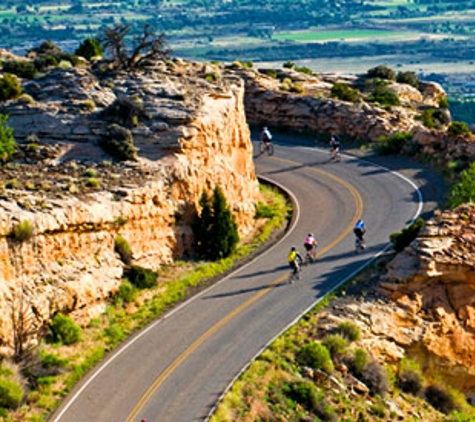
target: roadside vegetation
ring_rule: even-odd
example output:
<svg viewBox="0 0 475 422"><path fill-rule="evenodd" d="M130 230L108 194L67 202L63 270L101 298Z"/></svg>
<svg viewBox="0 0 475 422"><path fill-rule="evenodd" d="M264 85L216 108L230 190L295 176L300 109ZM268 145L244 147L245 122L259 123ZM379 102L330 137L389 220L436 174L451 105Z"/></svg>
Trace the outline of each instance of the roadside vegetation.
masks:
<svg viewBox="0 0 475 422"><path fill-rule="evenodd" d="M45 421L67 392L93 367L104 357L105 353L112 350L129 336L212 282L219 276L231 270L241 259L247 259L278 231L284 229L288 218L291 214L291 209L284 196L279 191L261 184L261 201L256 205L255 230L251 236L240 241L227 256L214 261L202 260L180 260L152 271L135 265L127 265L122 283L103 315L92 320L87 327L80 329L68 315L57 313L46 330L34 326L33 319L24 313L20 296L17 301L16 336L16 354L13 361L3 360L0 370L0 419L7 421ZM131 263L131 249L124 237L118 236L115 242L116 251L126 263ZM30 233L29 227L26 221L19 224L17 238L24 238L23 233ZM30 347L32 338L39 338L39 344L35 347Z"/></svg>

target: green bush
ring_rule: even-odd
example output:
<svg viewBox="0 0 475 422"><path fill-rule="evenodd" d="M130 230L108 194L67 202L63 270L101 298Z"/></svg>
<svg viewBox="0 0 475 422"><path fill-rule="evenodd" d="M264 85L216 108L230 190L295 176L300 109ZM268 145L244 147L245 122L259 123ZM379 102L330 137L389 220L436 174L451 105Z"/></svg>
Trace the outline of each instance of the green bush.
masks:
<svg viewBox="0 0 475 422"><path fill-rule="evenodd" d="M347 358L347 364L351 372L358 376L359 376L363 373L370 361L370 359L367 354L365 350L358 347L353 353L353 355Z"/></svg>
<svg viewBox="0 0 475 422"><path fill-rule="evenodd" d="M291 69L295 67L295 63L291 61L286 61L288 62L283 63L283 68L287 68Z"/></svg>
<svg viewBox="0 0 475 422"><path fill-rule="evenodd" d="M334 358L344 354L349 344L348 339L338 334L329 334L324 338L322 342L324 346L328 349L332 357Z"/></svg>
<svg viewBox="0 0 475 422"><path fill-rule="evenodd" d="M117 346L117 344L121 342L126 336L121 326L113 325L115 326L111 326L104 329L104 334L106 337L106 343L112 348Z"/></svg>
<svg viewBox="0 0 475 422"><path fill-rule="evenodd" d="M449 135L454 136L466 135L470 133L470 132L466 123L464 122L454 121L449 125L448 130Z"/></svg>
<svg viewBox="0 0 475 422"><path fill-rule="evenodd" d="M75 52L76 55L83 57L90 61L94 57L103 57L103 50L102 45L99 39L95 38L86 38L80 45Z"/></svg>
<svg viewBox="0 0 475 422"><path fill-rule="evenodd" d="M420 83L419 77L417 76L415 72L409 71L405 71L407 72L398 72L397 76L396 77L396 82L410 85L416 88L417 89L419 89Z"/></svg>
<svg viewBox="0 0 475 422"><path fill-rule="evenodd" d="M420 231L425 225L425 221L421 218L417 218L414 222L407 227L403 229L399 232L391 234L390 236L390 240L393 245L393 248L398 252L402 251L406 247L417 237Z"/></svg>
<svg viewBox="0 0 475 422"><path fill-rule="evenodd" d="M271 69L267 69L263 72L266 74L271 77L275 79L277 78L277 73L276 69L270 68Z"/></svg>
<svg viewBox="0 0 475 422"><path fill-rule="evenodd" d="M314 369L319 369L329 373L333 372L333 368L334 369L329 350L322 344L318 342L312 342L302 347L298 352L296 359L299 364L304 365L310 367Z"/></svg>
<svg viewBox="0 0 475 422"><path fill-rule="evenodd" d="M3 77L0 77L0 101L5 101L18 98L22 93L22 88L16 76L9 73L4 73Z"/></svg>
<svg viewBox="0 0 475 422"><path fill-rule="evenodd" d="M51 330L55 341L60 342L66 345L70 345L79 342L81 339L81 329L74 321L71 317L61 314L56 314L53 319L50 325Z"/></svg>
<svg viewBox="0 0 475 422"><path fill-rule="evenodd" d="M299 72L302 73L309 75L313 75L313 70L305 66L302 67L294 66L294 70Z"/></svg>
<svg viewBox="0 0 475 422"><path fill-rule="evenodd" d="M119 255L121 259L126 265L130 265L132 261L132 251L130 245L126 239L120 234L119 233L114 240L114 249Z"/></svg>
<svg viewBox="0 0 475 422"><path fill-rule="evenodd" d="M285 394L290 398L301 405L307 410L312 411L317 408L318 402L318 398L317 389L314 383L310 381L305 380L301 380L290 383L284 389Z"/></svg>
<svg viewBox="0 0 475 422"><path fill-rule="evenodd" d="M376 85L369 98L369 101L376 102L384 106L394 106L400 104L399 98L397 93L391 90L387 85L380 83Z"/></svg>
<svg viewBox="0 0 475 422"><path fill-rule="evenodd" d="M442 95L438 97L438 104L439 108L444 109L449 109L449 102L446 96Z"/></svg>
<svg viewBox="0 0 475 422"><path fill-rule="evenodd" d="M103 110L101 114L103 118L107 119L119 124L124 127L131 127L136 125L140 117L143 116L143 105L139 100L125 95L120 96L104 110Z"/></svg>
<svg viewBox="0 0 475 422"><path fill-rule="evenodd" d="M60 63L60 59L57 56L53 55L43 55L41 56L37 56L34 60L34 65L38 72L44 72L51 68L58 67Z"/></svg>
<svg viewBox="0 0 475 422"><path fill-rule="evenodd" d="M396 74L393 70L388 67L383 65L380 65L375 67L368 70L367 72L367 76L371 78L379 78L389 80L395 80L396 76Z"/></svg>
<svg viewBox="0 0 475 422"><path fill-rule="evenodd" d="M16 150L16 143L13 134L13 129L6 124L8 120L9 116L7 115L0 114L0 161L5 162L12 158Z"/></svg>
<svg viewBox="0 0 475 422"><path fill-rule="evenodd" d="M355 323L350 321L346 321L339 324L336 329L336 332L346 339L351 342L356 341L360 339L361 334L359 326Z"/></svg>
<svg viewBox="0 0 475 422"><path fill-rule="evenodd" d="M445 414L448 414L457 409L457 407L452 397L446 390L439 386L435 385L430 385L424 390L424 395L428 403L436 409Z"/></svg>
<svg viewBox="0 0 475 422"><path fill-rule="evenodd" d="M150 288L156 286L158 277L158 273L153 271L149 269L134 265L125 271L125 276L129 281L132 285L140 289Z"/></svg>
<svg viewBox="0 0 475 422"><path fill-rule="evenodd" d="M137 294L137 290L135 286L129 281L128 280L124 280L121 285L120 285L117 293L115 297L115 301L120 300L126 303L131 303L135 301Z"/></svg>
<svg viewBox="0 0 475 422"><path fill-rule="evenodd" d="M472 163L469 168L463 171L460 176L460 181L454 186L449 194L449 204L452 209L462 204L467 203L475 203L475 163Z"/></svg>
<svg viewBox="0 0 475 422"><path fill-rule="evenodd" d="M24 220L19 223L13 227L12 231L11 236L14 240L18 242L22 242L30 240L34 235L34 227L28 220Z"/></svg>
<svg viewBox="0 0 475 422"><path fill-rule="evenodd" d="M120 160L136 160L137 156L137 149L135 148L132 133L127 129L117 124L111 124L108 128L106 136L100 140L99 145L108 153L112 156Z"/></svg>
<svg viewBox="0 0 475 422"><path fill-rule="evenodd" d="M406 145L412 138L412 134L408 133L398 132L395 134L386 136L382 135L377 139L376 146L376 150L379 154L384 155L397 154L401 153Z"/></svg>
<svg viewBox="0 0 475 422"><path fill-rule="evenodd" d="M338 82L332 86L331 92L331 96L335 98L339 99L343 101L356 102L359 97L359 90L352 88L347 84Z"/></svg>
<svg viewBox="0 0 475 422"><path fill-rule="evenodd" d="M8 60L3 63L2 68L3 66L3 71L20 77L29 79L33 79L37 71L35 64L33 62L26 60Z"/></svg>
<svg viewBox="0 0 475 422"><path fill-rule="evenodd" d="M22 386L12 379L3 377L0 377L0 406L6 408L11 409L15 409L21 404L24 393Z"/></svg>
<svg viewBox="0 0 475 422"><path fill-rule="evenodd" d="M276 215L277 211L274 207L264 204L262 201L258 201L255 212L255 214L254 218L256 219L263 218L268 218L266 219L272 218Z"/></svg>

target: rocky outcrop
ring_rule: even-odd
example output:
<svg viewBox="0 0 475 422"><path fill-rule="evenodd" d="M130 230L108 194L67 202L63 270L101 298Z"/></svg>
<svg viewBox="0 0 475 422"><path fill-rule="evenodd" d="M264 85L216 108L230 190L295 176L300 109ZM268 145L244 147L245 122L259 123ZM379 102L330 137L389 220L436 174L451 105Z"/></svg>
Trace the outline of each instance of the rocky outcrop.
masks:
<svg viewBox="0 0 475 422"><path fill-rule="evenodd" d="M102 79L85 69L54 70L41 79L25 83L25 91L33 99L8 102L2 110L10 115L9 123L18 141L27 145L34 140L37 149L54 147L54 153L46 156L40 164L28 154L18 157L15 164L3 170L2 178L21 182L22 188L3 189L0 201L0 341L3 346L11 346L12 328L12 311L20 306L40 324L57 311L70 312L83 324L104 308L105 302L117 289L121 281L123 264L114 250L114 240L119 233L130 243L135 264L154 269L178 257L193 253L191 223L201 192L220 185L237 220L240 234L245 235L251 230L259 191L252 159L252 146L243 106L244 84L239 78L229 77L214 83L206 80L201 65L176 60L151 71ZM138 152L137 162L114 163L96 144L111 123L102 118L101 111L121 95L141 99L145 116L131 129ZM94 170L101 185L96 189L86 188L75 171L79 166ZM26 220L34 226L34 237L22 242L12 237L13 228ZM38 171L43 184L28 184L35 176Z"/></svg>
<svg viewBox="0 0 475 422"><path fill-rule="evenodd" d="M440 85L431 82L423 83L420 91L408 85L394 83L389 87L397 93L401 102L401 106L394 106L389 110L376 104L362 100L354 103L331 98L331 89L335 82L342 82L349 85L359 84L357 77L329 75L311 76L290 70L279 70L276 79L252 69L239 70L246 82L246 91L245 102L248 121L253 124L290 128L302 132L312 132L316 134L330 134L343 135L356 139L375 142L381 135L389 135L399 132L429 132L416 117L424 107L438 107L439 96L445 97L445 93ZM285 78L298 87L298 92L283 88Z"/></svg>
<svg viewBox="0 0 475 422"><path fill-rule="evenodd" d="M379 289L400 308L398 312L408 315L403 324L395 322L393 316L387 315L387 321L396 330L415 334L403 345L409 356L418 360L422 366L428 368L437 366L437 371L452 385L467 393L474 393L475 387L475 205L463 205L454 210L444 212L430 220L415 241L401 253L397 255L389 265L387 274Z"/></svg>

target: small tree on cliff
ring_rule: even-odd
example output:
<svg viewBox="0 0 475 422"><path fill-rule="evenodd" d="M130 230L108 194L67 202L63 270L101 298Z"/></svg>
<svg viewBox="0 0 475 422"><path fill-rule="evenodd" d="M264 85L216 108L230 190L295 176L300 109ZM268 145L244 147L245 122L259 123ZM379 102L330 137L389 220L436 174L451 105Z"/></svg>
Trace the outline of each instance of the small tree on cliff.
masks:
<svg viewBox="0 0 475 422"><path fill-rule="evenodd" d="M204 191L199 202L201 208L201 212L197 217L196 221L193 227L197 251L200 256L206 259L213 260L227 257L233 252L239 240L236 221L227 204L226 199L220 187L216 185L211 199Z"/></svg>

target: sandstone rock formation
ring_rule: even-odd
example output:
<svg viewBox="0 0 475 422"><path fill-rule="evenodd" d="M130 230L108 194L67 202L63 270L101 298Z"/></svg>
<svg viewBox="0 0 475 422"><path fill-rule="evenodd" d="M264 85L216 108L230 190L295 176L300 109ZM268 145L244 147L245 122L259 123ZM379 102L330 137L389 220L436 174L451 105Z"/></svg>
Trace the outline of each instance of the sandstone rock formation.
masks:
<svg viewBox="0 0 475 422"><path fill-rule="evenodd" d="M237 219L240 234L245 235L252 228L255 206L260 194L252 160L252 146L243 106L244 85L241 79L231 76L215 82L205 79L207 69L201 65L176 60L158 64L156 69L110 78L99 78L88 69L57 69L34 81L23 81L24 90L33 100L23 98L5 103L1 112L10 115L8 125L14 129L14 136L26 152L30 143L34 142L33 154L19 155L14 163L2 170L2 195L0 199L0 344L5 347L11 345L12 311L22 304L40 324L57 311L70 312L82 323L103 310L106 301L121 283L123 264L114 250L114 239L120 233L131 245L135 264L154 269L163 264L192 251L191 220L201 193L220 185ZM145 116L131 129L139 155L136 162L116 163L96 145L110 123L102 118L101 111L121 95L141 99ZM10 236L16 225L29 221L36 229L31 240L20 242ZM87 188L78 170L93 169L101 187Z"/></svg>
<svg viewBox="0 0 475 422"><path fill-rule="evenodd" d="M286 127L302 132L312 132L316 134L336 134L367 141L376 141L380 135L389 135L399 132L429 132L416 117L424 107L438 107L439 97L445 97L445 92L438 83L424 82L420 91L408 85L393 83L390 88L397 93L401 102L401 106L395 106L388 110L378 105L364 101L354 103L331 98L331 88L335 82L342 82L349 85L356 85L360 83L356 76L342 76L330 75L310 76L291 70L279 70L276 79L253 69L239 70L246 82L245 104L248 121L253 124L264 124L274 127ZM282 82L286 78L299 85L302 92L292 92L282 89Z"/></svg>
<svg viewBox="0 0 475 422"><path fill-rule="evenodd" d="M430 220L414 242L401 253L389 264L386 279L381 284L381 291L398 306L398 313L403 313L407 316L402 323L395 320L393 315L387 314L385 331L389 333L395 330L413 334L407 340L396 342L405 348L409 356L417 359L426 368L436 367L438 372L452 385L467 393L475 393L475 206L471 204L461 206L451 211L444 212Z"/></svg>

